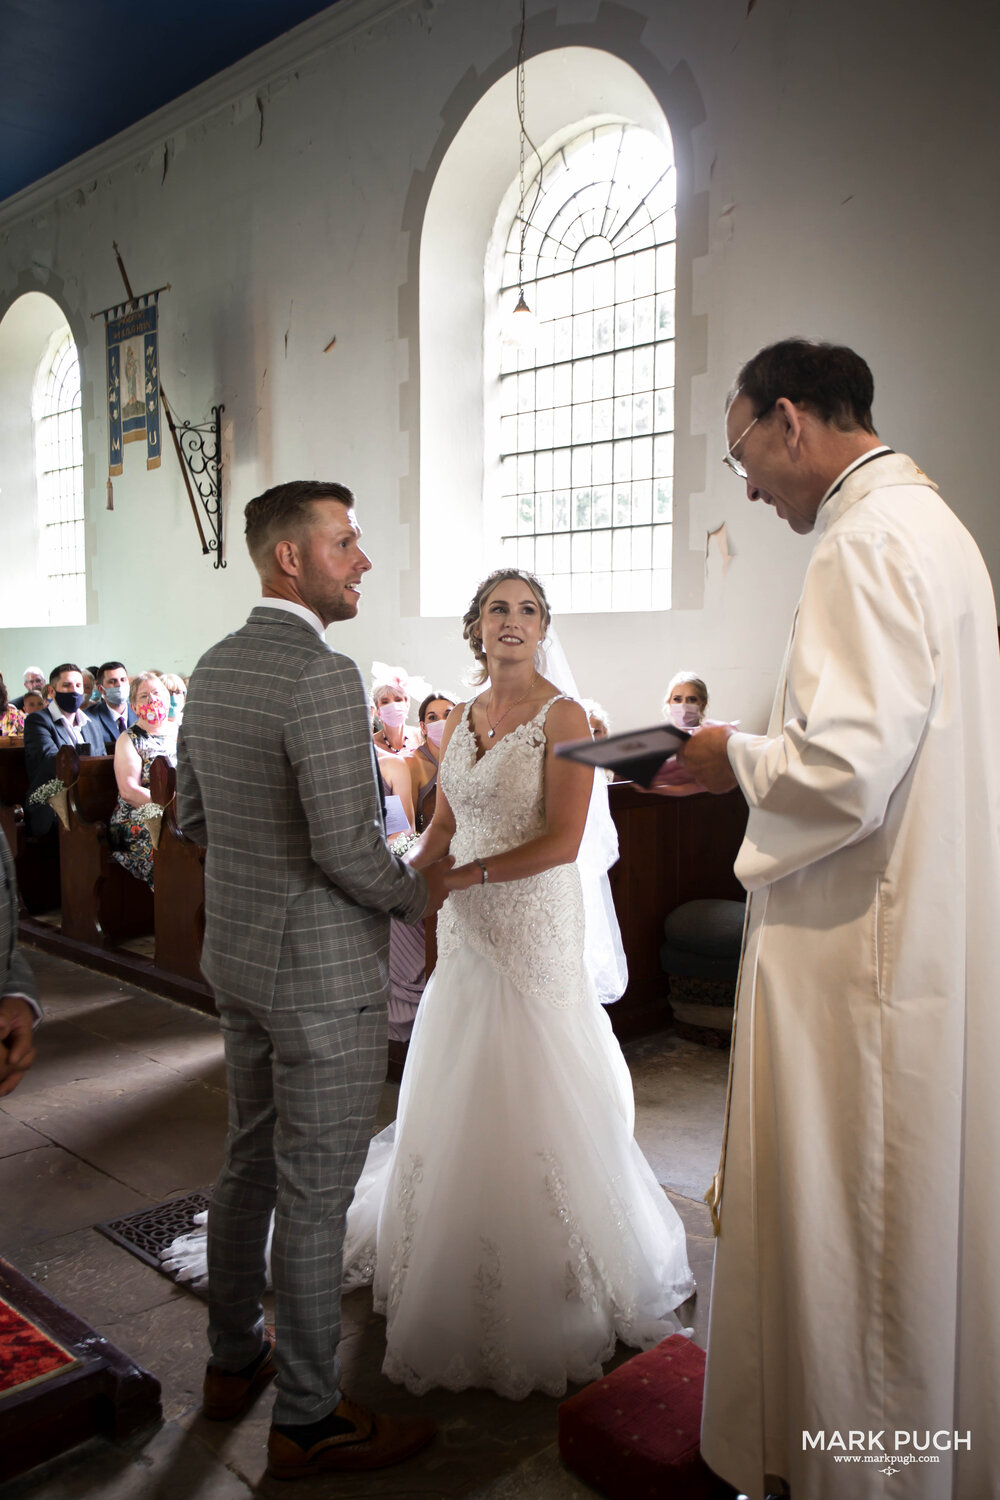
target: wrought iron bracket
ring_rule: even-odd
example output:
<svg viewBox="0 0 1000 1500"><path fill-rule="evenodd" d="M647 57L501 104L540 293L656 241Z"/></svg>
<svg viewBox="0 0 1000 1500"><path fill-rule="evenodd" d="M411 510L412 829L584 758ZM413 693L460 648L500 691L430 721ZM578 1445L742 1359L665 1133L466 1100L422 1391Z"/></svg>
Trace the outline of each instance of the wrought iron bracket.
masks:
<svg viewBox="0 0 1000 1500"><path fill-rule="evenodd" d="M211 534L207 542L207 550L216 554L214 568L224 568L221 491L223 466L221 440L221 414L224 410L224 404L212 408L212 421L201 424L182 421L177 428L183 460L197 491Z"/></svg>

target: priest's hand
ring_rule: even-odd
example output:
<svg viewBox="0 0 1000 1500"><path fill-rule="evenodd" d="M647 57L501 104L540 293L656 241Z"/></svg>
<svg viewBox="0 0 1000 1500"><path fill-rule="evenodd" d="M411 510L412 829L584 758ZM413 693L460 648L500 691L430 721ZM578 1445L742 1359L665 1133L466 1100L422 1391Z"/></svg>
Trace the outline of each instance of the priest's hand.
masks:
<svg viewBox="0 0 1000 1500"><path fill-rule="evenodd" d="M640 790L666 797L683 797L704 792L705 788L692 778L690 774L678 761L676 754L664 763L648 787L637 787Z"/></svg>
<svg viewBox="0 0 1000 1500"><path fill-rule="evenodd" d="M32 1037L36 1016L34 1010L22 996L4 996L0 1001L0 1098L11 1094L35 1059Z"/></svg>
<svg viewBox="0 0 1000 1500"><path fill-rule="evenodd" d="M734 729L728 724L704 726L683 745L676 758L684 770L702 787L709 792L719 794L733 789L738 783L729 761L727 750L727 742Z"/></svg>

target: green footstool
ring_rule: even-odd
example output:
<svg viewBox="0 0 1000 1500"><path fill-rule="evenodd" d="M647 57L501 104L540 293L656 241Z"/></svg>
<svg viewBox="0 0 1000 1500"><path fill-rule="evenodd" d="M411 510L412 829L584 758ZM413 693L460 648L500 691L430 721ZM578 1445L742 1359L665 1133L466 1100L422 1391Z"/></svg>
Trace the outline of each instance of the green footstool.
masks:
<svg viewBox="0 0 1000 1500"><path fill-rule="evenodd" d="M669 914L664 923L665 940L660 951L661 965L669 980L668 998L678 1034L690 1040L717 1046L729 1046L745 914L745 902L720 899L702 899L684 903Z"/></svg>

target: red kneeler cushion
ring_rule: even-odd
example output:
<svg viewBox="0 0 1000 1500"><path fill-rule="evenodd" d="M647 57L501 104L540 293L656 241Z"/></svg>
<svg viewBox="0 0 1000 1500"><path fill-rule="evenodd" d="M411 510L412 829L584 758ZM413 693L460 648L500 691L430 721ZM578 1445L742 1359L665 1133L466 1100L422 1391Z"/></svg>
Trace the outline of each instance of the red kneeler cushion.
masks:
<svg viewBox="0 0 1000 1500"><path fill-rule="evenodd" d="M579 1478L612 1500L721 1500L736 1493L707 1467L700 1455L699 1444L706 1354L683 1335L673 1335L651 1350L638 1355L561 1404L557 1415L560 1458Z"/></svg>

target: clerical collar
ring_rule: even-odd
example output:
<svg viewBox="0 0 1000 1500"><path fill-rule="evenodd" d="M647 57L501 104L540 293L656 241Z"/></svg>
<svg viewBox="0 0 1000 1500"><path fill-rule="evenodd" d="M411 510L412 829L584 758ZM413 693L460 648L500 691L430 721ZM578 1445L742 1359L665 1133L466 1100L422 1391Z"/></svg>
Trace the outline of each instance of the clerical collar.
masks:
<svg viewBox="0 0 1000 1500"><path fill-rule="evenodd" d="M840 489L846 480L855 470L876 459L894 452L888 445L880 445L880 446L863 454L844 469L825 494L818 509L822 508Z"/></svg>
<svg viewBox="0 0 1000 1500"><path fill-rule="evenodd" d="M278 597L262 597L259 601L259 607L280 609L291 613L306 621L322 638L325 633L325 627L320 617L309 608L294 601Z"/></svg>

